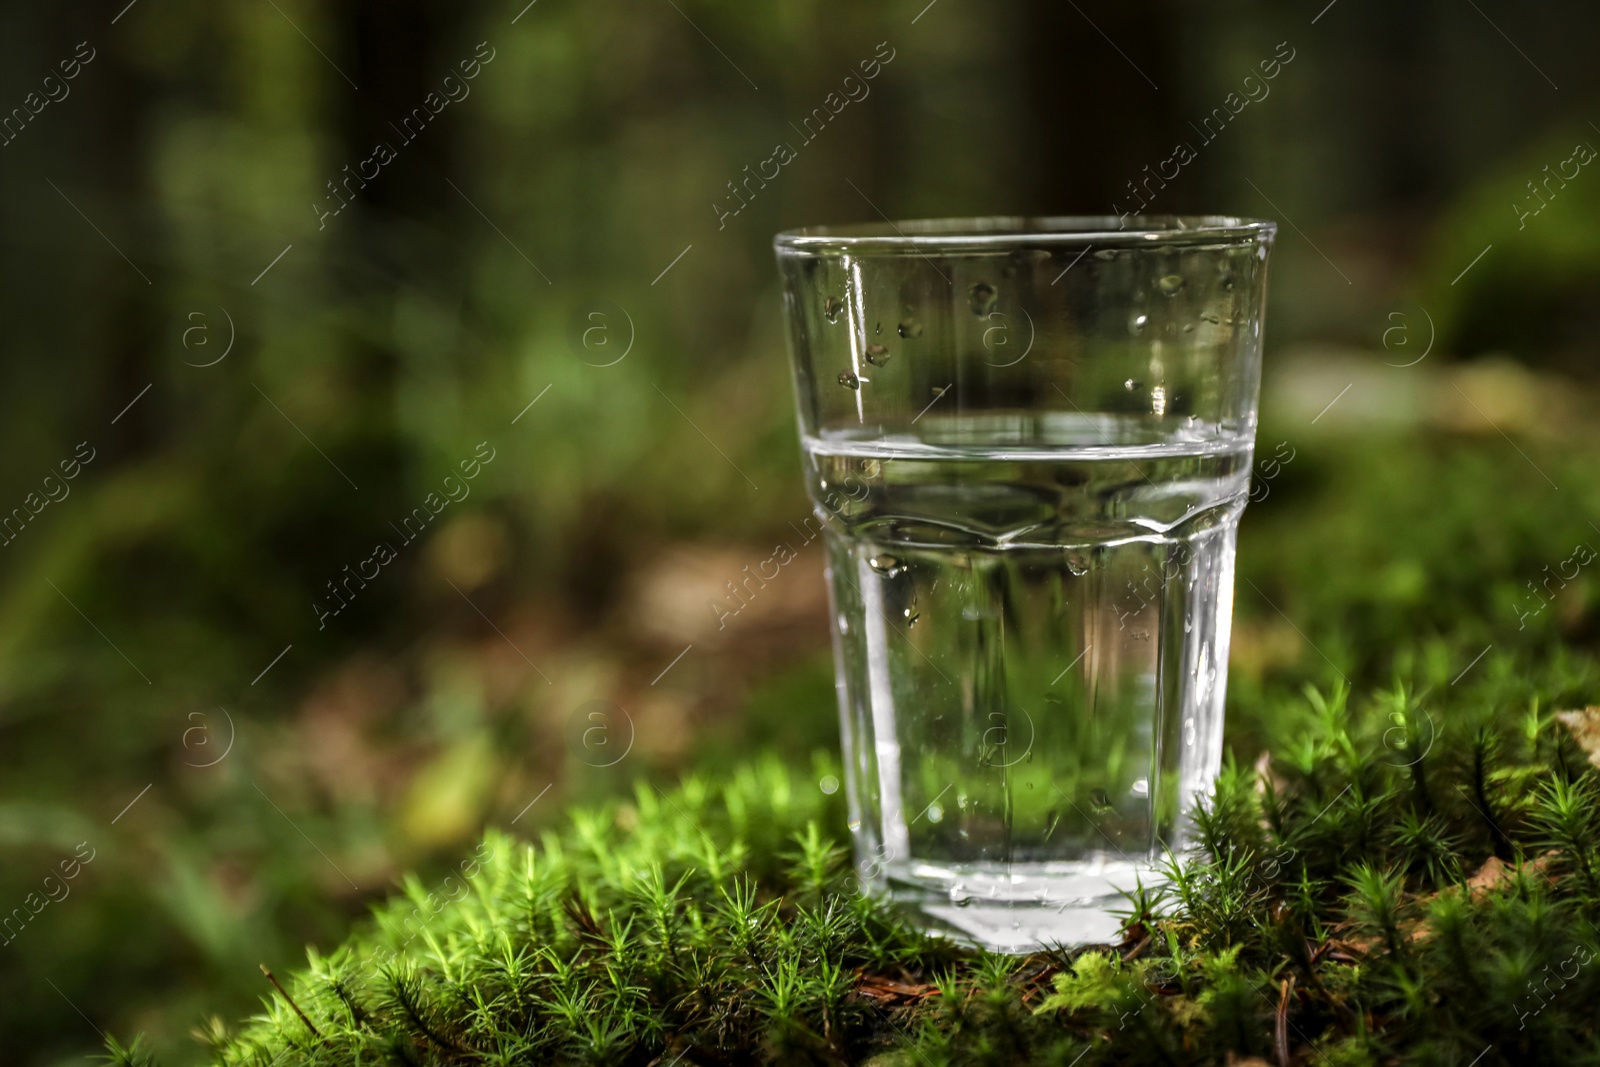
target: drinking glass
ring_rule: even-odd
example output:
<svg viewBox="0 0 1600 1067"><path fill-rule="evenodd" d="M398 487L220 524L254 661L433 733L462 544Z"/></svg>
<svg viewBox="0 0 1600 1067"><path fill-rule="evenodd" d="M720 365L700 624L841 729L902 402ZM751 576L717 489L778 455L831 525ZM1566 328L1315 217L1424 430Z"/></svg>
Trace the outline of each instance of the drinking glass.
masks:
<svg viewBox="0 0 1600 1067"><path fill-rule="evenodd" d="M927 929L1004 952L1099 941L1115 936L1125 892L1159 883L1164 857L1186 850L1194 810L1219 771L1237 523L1246 501L1257 417L1261 333L1272 222L1213 217L1100 218L980 218L801 229L775 238L792 357L805 480L827 548L842 745L855 857L863 887L909 907Z"/></svg>

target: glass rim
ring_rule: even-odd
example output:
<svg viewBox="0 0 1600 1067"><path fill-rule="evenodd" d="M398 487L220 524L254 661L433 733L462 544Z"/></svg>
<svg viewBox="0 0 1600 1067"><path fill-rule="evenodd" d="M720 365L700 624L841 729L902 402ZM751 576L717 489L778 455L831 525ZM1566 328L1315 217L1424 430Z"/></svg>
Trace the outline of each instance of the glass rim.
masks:
<svg viewBox="0 0 1600 1067"><path fill-rule="evenodd" d="M1096 245L1110 247L1184 246L1223 243L1240 244L1273 239L1278 224L1266 219L1216 215L1156 215L1135 217L1136 225L1129 225L1127 216L1105 215L1097 216L1002 216L920 219L803 227L777 233L772 241L779 252L823 253L902 252L924 253L932 249L966 252L1034 247L1072 247Z"/></svg>

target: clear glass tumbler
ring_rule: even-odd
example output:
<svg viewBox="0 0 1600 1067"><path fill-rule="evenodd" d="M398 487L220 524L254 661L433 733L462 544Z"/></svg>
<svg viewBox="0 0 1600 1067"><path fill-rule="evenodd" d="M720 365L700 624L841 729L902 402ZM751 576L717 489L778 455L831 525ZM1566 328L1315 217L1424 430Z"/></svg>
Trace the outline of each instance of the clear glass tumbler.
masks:
<svg viewBox="0 0 1600 1067"><path fill-rule="evenodd" d="M828 552L843 751L856 860L864 887L911 907L929 929L1004 952L1113 937L1123 890L1159 883L1163 857L1184 850L1192 811L1219 771L1237 523L1247 498L1256 422L1262 322L1272 222L1220 217L1141 218L1131 229L1111 217L962 219L797 230L776 237L794 374L806 481Z"/></svg>

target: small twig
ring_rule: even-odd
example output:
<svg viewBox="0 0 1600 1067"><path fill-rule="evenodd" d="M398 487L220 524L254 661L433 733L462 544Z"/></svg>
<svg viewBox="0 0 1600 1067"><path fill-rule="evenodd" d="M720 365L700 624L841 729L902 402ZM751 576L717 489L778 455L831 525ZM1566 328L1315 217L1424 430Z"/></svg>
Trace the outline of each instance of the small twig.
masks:
<svg viewBox="0 0 1600 1067"><path fill-rule="evenodd" d="M1306 973L1314 990L1330 1003L1334 1003L1334 998L1322 983L1317 972L1317 967L1323 957L1332 947L1333 942L1331 938L1318 945L1307 957ZM1310 948L1310 941L1305 944Z"/></svg>
<svg viewBox="0 0 1600 1067"><path fill-rule="evenodd" d="M1152 942L1152 935L1147 932L1131 949L1123 958L1124 963L1134 961Z"/></svg>
<svg viewBox="0 0 1600 1067"><path fill-rule="evenodd" d="M1279 1067L1290 1067L1291 1062L1288 1035L1288 1006L1295 979L1292 975L1281 982L1280 1000L1276 1011L1275 1034L1275 1050Z"/></svg>
<svg viewBox="0 0 1600 1067"><path fill-rule="evenodd" d="M259 965L262 972L273 986L283 997L312 1033L320 1040L326 1043L326 1039L279 982L267 966L263 963Z"/></svg>

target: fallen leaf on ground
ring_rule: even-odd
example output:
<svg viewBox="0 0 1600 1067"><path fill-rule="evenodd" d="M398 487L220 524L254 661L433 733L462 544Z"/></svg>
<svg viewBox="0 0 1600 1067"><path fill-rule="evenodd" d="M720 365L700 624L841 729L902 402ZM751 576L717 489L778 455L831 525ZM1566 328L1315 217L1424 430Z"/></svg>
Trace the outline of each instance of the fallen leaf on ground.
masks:
<svg viewBox="0 0 1600 1067"><path fill-rule="evenodd" d="M1467 879L1466 885L1469 892L1475 899L1482 896L1484 892L1509 880L1515 869L1514 865L1506 863L1496 856L1489 856L1475 874Z"/></svg>
<svg viewBox="0 0 1600 1067"><path fill-rule="evenodd" d="M938 992L936 985L903 982L881 975L858 973L857 983L854 992L880 1003L902 1003L919 1001Z"/></svg>
<svg viewBox="0 0 1600 1067"><path fill-rule="evenodd" d="M1518 869L1519 864L1507 863L1492 855L1466 882L1469 895L1475 900L1481 899L1488 891L1509 881ZM1559 852L1552 850L1520 864L1521 868L1532 873L1543 873L1557 856Z"/></svg>
<svg viewBox="0 0 1600 1067"><path fill-rule="evenodd" d="M1555 717L1568 728L1574 740L1587 756L1592 765L1600 767L1600 707L1590 706L1583 709L1558 712Z"/></svg>

